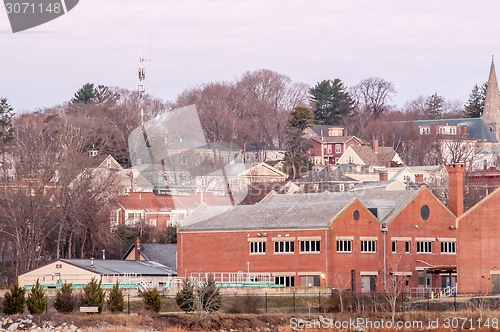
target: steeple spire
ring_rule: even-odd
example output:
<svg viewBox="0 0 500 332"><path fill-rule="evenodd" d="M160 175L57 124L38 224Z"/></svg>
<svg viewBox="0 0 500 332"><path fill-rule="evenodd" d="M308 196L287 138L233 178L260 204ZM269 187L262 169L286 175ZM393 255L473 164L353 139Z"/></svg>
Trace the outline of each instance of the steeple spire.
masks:
<svg viewBox="0 0 500 332"><path fill-rule="evenodd" d="M494 134L497 139L499 138L500 130L500 96L496 74L494 62L494 57L492 54L492 58L487 88L486 92L484 110L482 118L486 124Z"/></svg>

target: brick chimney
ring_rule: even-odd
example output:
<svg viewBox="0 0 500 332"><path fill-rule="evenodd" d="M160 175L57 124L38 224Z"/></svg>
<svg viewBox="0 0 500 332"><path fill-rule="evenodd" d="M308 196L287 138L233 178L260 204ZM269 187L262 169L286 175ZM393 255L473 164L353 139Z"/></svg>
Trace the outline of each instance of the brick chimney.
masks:
<svg viewBox="0 0 500 332"><path fill-rule="evenodd" d="M420 184L424 183L424 175L422 174L415 174L415 182Z"/></svg>
<svg viewBox="0 0 500 332"><path fill-rule="evenodd" d="M343 136L348 136L348 129L346 128L343 129L344 133L343 131Z"/></svg>
<svg viewBox="0 0 500 332"><path fill-rule="evenodd" d="M372 148L376 154L377 152L378 154L379 150L378 140L374 139L373 141L372 139Z"/></svg>
<svg viewBox="0 0 500 332"><path fill-rule="evenodd" d="M464 213L464 197L463 188L464 164L452 164L446 166L448 172L449 180L448 178L449 188L449 194L448 207L457 217Z"/></svg>
<svg viewBox="0 0 500 332"><path fill-rule="evenodd" d="M135 260L140 260L140 256L141 242L140 237L136 237L135 242L135 250L134 248L135 256Z"/></svg>
<svg viewBox="0 0 500 332"><path fill-rule="evenodd" d="M387 181L388 179L388 173L386 172L382 172L380 173L379 174L379 181Z"/></svg>

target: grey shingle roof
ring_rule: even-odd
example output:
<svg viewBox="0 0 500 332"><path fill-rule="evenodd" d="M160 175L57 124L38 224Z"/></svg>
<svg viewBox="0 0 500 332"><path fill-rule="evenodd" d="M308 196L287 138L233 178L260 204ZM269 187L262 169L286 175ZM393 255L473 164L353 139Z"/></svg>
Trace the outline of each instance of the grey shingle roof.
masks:
<svg viewBox="0 0 500 332"><path fill-rule="evenodd" d="M166 266L172 270L176 272L176 264L177 244L174 243L170 244L148 243L141 243L140 253L144 256L146 260L155 261Z"/></svg>
<svg viewBox="0 0 500 332"><path fill-rule="evenodd" d="M289 204L285 205L263 204L243 206L221 207L206 207L202 209L194 215L190 217L188 222L179 231L195 231L202 230L206 231L229 230L250 230L273 229L297 229L320 228L327 228L332 220L339 212L345 208L347 204L344 202L322 202L315 204Z"/></svg>
<svg viewBox="0 0 500 332"><path fill-rule="evenodd" d="M125 274L132 274L136 273L145 276L163 276L176 275L176 272L170 269L166 266L154 261L114 260L100 260L94 259L93 262L94 267L91 267L91 259L60 259L64 262L102 275Z"/></svg>
<svg viewBox="0 0 500 332"><path fill-rule="evenodd" d="M300 194L275 194L264 203L260 204L271 205L297 205L301 206L323 202L335 202L347 205L348 202L355 198L359 199L367 208L376 208L382 212L378 214L379 220L383 222L390 218L393 212L411 200L420 191L410 190L401 191L368 192L360 191L338 192L322 193Z"/></svg>
<svg viewBox="0 0 500 332"><path fill-rule="evenodd" d="M467 126L467 137L473 139L480 141L487 142L492 142L497 143L498 141L481 118L463 118L459 119L452 119L430 120L421 120L409 121L395 122L392 124L399 125L404 125L413 124L417 126L428 126L432 124L437 125L441 124L454 126L465 125Z"/></svg>

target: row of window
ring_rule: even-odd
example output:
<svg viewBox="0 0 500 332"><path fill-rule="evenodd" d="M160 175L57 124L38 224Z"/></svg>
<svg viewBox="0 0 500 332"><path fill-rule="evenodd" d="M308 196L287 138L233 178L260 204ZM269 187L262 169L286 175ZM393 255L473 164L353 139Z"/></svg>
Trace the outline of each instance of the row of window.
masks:
<svg viewBox="0 0 500 332"><path fill-rule="evenodd" d="M433 253L433 241L416 241L416 253ZM376 240L361 240L361 253L376 253ZM348 253L352 252L352 240L337 240L336 246L337 252L341 252ZM441 253L452 254L456 254L456 242L452 241L440 241L441 249ZM411 241L404 241L405 253L411 253ZM392 253L397 253L397 241L392 241Z"/></svg>
<svg viewBox="0 0 500 332"><path fill-rule="evenodd" d="M300 253L320 253L320 240L300 240ZM295 242L291 240L285 240L283 241L274 241L274 253L295 253ZM266 242L260 241L250 241L250 253L259 254L266 253Z"/></svg>

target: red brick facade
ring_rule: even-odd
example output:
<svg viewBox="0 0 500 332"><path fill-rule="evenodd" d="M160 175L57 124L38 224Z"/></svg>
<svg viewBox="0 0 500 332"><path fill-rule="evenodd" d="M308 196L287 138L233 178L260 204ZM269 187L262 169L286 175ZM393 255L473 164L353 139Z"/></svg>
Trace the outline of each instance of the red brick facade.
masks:
<svg viewBox="0 0 500 332"><path fill-rule="evenodd" d="M500 194L500 189L497 189L457 219L458 233L458 258L457 267L459 278L459 284L458 291L461 293L499 293L500 257L499 259L500 245L500 222L499 218Z"/></svg>
<svg viewBox="0 0 500 332"><path fill-rule="evenodd" d="M446 242L448 251L455 251L456 236L455 217L439 200L423 187L388 217L383 217L387 224L382 224L360 200L356 199L347 204L337 215L332 215L329 227L321 229L307 229L289 228L250 230L185 231L181 228L178 237L178 276L184 276L200 272L268 272L275 276L285 275L294 277L294 286L305 286L305 276L319 276L320 285L337 288L347 283L347 288L352 289L356 292L373 291L380 289L385 273L398 273L407 277L409 287L419 287L419 278L430 287L441 287L445 280L439 273L439 267L456 268L456 256L455 252L441 253L441 242ZM294 241L294 253L275 253L275 241ZM302 253L301 241L316 241L320 241L320 252ZM266 242L266 253L251 253L250 241ZM258 218L258 215L249 215L249 224L252 218ZM409 252L406 252L406 241L409 241ZM417 249L430 252L417 253ZM394 240L396 252L392 253ZM359 198L363 200L362 193Z"/></svg>

